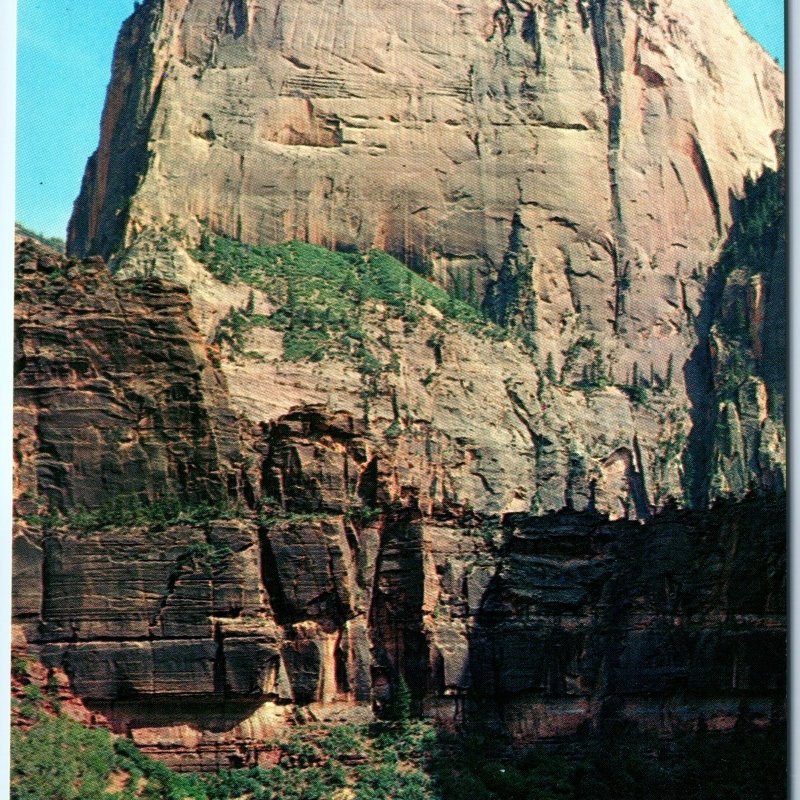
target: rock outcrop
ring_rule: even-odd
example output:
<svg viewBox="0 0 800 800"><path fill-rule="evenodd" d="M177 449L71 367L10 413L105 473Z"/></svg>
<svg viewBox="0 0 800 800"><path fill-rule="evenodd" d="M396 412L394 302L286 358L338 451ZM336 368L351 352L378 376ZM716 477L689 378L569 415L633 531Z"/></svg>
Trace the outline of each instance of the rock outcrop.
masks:
<svg viewBox="0 0 800 800"><path fill-rule="evenodd" d="M191 249L209 230L255 244L295 238L341 250L383 248L460 298L470 301L502 328L524 332L528 349L477 343L460 329L441 346L445 364L426 364L424 339L388 327L402 365L397 381L387 377L371 404L374 426L390 427L405 406L442 460L403 480L411 486L447 485L457 504L475 503L489 511L561 508L566 494L587 497L595 480L601 510L642 516L671 496L702 505L710 487L694 485L685 445L698 421L713 430L707 345L696 323L704 314L707 274L712 271L748 176L778 163L771 135L783 126L783 75L743 32L723 0L690 7L684 2L537 2L380 4L296 2L270 3L152 2L139 7L120 33L97 153L91 158L70 227L69 248L72 254L101 253L122 276L159 274L189 286L201 331L210 340L227 310L247 296L211 279ZM258 336L247 343L256 363L222 364L235 409L260 425L300 405L327 403L356 417L362 413L362 378L340 362L281 365L277 337ZM714 483L710 492L742 495L750 484L775 483L775 465L749 458L745 469ZM401 432L398 461L416 461L421 437ZM578 391L589 371L611 386L586 401ZM666 393L637 406L628 395L635 384ZM477 391L466 398L447 378L463 371ZM701 448L690 459L699 473L713 458ZM548 366L561 387L546 395ZM477 455L479 467L459 476ZM443 381L429 380L442 365Z"/></svg>
<svg viewBox="0 0 800 800"><path fill-rule="evenodd" d="M643 526L590 512L564 512L537 517L524 513L491 519L424 518L417 507L398 503L356 512L359 480L349 491L347 461L321 430L318 413L288 419L266 470L286 487L287 506L318 509L195 523L117 527L78 533L68 527L46 530L21 523L15 539L16 571L30 580L15 613L32 650L48 668L67 674L72 690L117 732L128 733L141 748L178 769L208 769L270 762L270 742L298 713L324 720L360 719L388 700L402 674L418 707L447 726L480 721L524 743L563 737L626 721L665 735L706 727L727 730L743 718L759 726L782 721L785 677L785 504L754 499L695 512L667 510ZM287 469L286 452L306 454ZM341 431L336 420L327 419L326 432ZM307 493L309 484L331 490Z"/></svg>
<svg viewBox="0 0 800 800"><path fill-rule="evenodd" d="M364 330L380 344L375 352L379 375L367 387L362 363L339 359L285 361L281 336L259 327L248 334L246 346L259 357L241 357L203 344L219 325L221 296L232 307L246 304L247 287L222 285L206 273L189 296L182 288L142 276L114 281L100 262L68 262L24 244L18 255L21 270L17 302L17 492L23 498L22 513L33 512L39 499L56 508L96 507L127 494L153 500L173 493L198 499L271 495L278 491L245 462L238 436L250 437L307 404L337 410L358 420L362 452L382 455L379 464L392 499L414 495L426 514L439 510L472 509L482 513L595 505L613 516L649 516L651 505L682 494L679 447L666 454L659 453L658 442L679 434L683 421L676 415L674 393L654 391L648 406L632 404L624 390L612 386L590 394L573 386L548 384L520 343L446 319L433 307L421 306L414 326L371 307L363 316ZM588 339L585 346L573 348L577 360L595 357ZM66 316L65 308L96 307L96 313ZM74 394L86 400L94 391L99 401L74 403Z"/></svg>
<svg viewBox="0 0 800 800"><path fill-rule="evenodd" d="M114 279L99 260L71 261L28 241L18 247L16 466L18 516L14 541L14 618L30 650L93 714L152 754L179 769L208 769L271 762L270 740L300 715L323 720L364 719L387 702L402 675L418 708L447 726L482 721L522 743L562 737L626 721L667 734L706 726L725 730L744 717L757 724L777 723L783 716L785 628L785 507L783 501L753 498L694 512L668 508L643 525L633 519L615 521L595 510L574 464L569 497L573 509L536 516L526 509L500 518L442 498L411 480L394 437L376 440L365 421L321 405L297 407L260 426L232 414L216 347L207 347L191 319L187 290L159 279ZM623 475L637 456L615 455Z"/></svg>
<svg viewBox="0 0 800 800"><path fill-rule="evenodd" d="M676 312L652 302L664 292L658 286L680 261L686 274L708 255L708 244L730 222L729 193L739 194L743 175L776 163L769 135L783 124L783 77L778 67L744 34L724 0L713 0L698 8L685 2L565 2L373 3L281 2L161 0L144 3L126 23L119 38L98 151L92 158L70 228L70 252L115 255L142 230L178 222L198 236L200 223L253 244L299 238L327 246L380 247L420 266L427 263L442 281L472 266L483 287L495 287L508 256L525 252L537 263L528 277L536 290L584 307L587 320L604 330L616 305L614 281L626 270L633 287L625 317L673 318ZM649 280L653 256L661 266Z"/></svg>
<svg viewBox="0 0 800 800"><path fill-rule="evenodd" d="M16 302L14 618L32 653L111 727L178 769L201 769L269 763L269 738L301 719L365 719L388 702L403 676L417 710L455 727L475 720L526 744L630 722L661 733L783 721L785 684L785 326L782 207L783 75L741 30L724 1L661 0L362 2L358 0L146 0L125 23L117 45L98 150L90 160L70 226L67 258L29 240L18 240Z"/></svg>
<svg viewBox="0 0 800 800"><path fill-rule="evenodd" d="M28 240L22 240L17 247L15 354L15 497L18 513L63 511L80 507L93 508L120 496L138 496L147 502L178 494L197 502L227 496L228 483L237 484L242 467L238 423L231 410L223 377L211 366L205 344L190 316L190 297L183 287L152 281L114 282L101 258L72 262Z"/></svg>

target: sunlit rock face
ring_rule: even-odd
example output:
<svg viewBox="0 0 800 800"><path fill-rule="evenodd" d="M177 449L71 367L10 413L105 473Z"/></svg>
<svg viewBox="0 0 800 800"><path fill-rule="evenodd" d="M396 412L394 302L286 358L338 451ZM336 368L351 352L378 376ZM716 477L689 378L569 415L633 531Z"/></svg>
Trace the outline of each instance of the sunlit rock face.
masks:
<svg viewBox="0 0 800 800"><path fill-rule="evenodd" d="M178 768L203 769L269 762L263 743L286 727L299 706L321 720L367 719L404 675L416 707L446 726L480 720L526 744L629 721L661 733L782 720L785 626L785 486L783 249L779 238L762 263L718 264L748 176L778 166L774 133L783 127L783 74L741 29L723 0L492 2L165 0L139 5L120 33L97 152L88 165L69 231L70 260L21 239L17 252L15 443L15 618L32 651L115 729ZM194 248L209 232L256 245L297 239L343 251L382 249L482 311L495 327L470 326L420 301L412 323L377 301L358 306L361 333L377 376L368 384L362 363L339 356L288 359L280 329L248 327L238 354L220 343L220 325L237 308L266 318L280 309L270 292L213 277ZM147 508L172 496L189 508L224 500L236 508L227 517L140 522L90 530L46 521L47 513L107 509L133 496ZM710 500L729 494L743 502L707 508Z"/></svg>
<svg viewBox="0 0 800 800"><path fill-rule="evenodd" d="M489 303L501 289L509 256L525 254L527 288L539 299L537 321L544 335L558 334L564 313L577 313L588 328L602 334L624 328L631 340L672 337L682 322L682 287L730 222L730 194L740 192L743 175L776 163L770 134L783 125L783 74L744 33L723 0L697 4L682 2L409 2L192 2L147 2L126 24L120 37L98 150L91 160L70 228L70 251L110 256L145 228L176 223L196 234L201 223L252 243L298 238L329 247L384 248L447 284L472 278Z"/></svg>
<svg viewBox="0 0 800 800"><path fill-rule="evenodd" d="M162 281L114 278L98 258L78 263L23 240L18 250L15 449L14 621L29 650L100 720L174 768L206 770L272 762L269 742L293 724L297 708L321 721L364 721L386 702L402 674L418 709L444 726L485 723L523 744L584 733L623 721L667 735L704 726L725 731L743 720L759 725L780 724L783 717L785 630L785 501L760 497L687 512L670 505L646 522L612 519L595 509L604 492L570 462L552 480L568 482L560 513L484 513L413 479L429 469L455 488L467 473L447 473L436 450L371 435L368 421L321 405L298 406L263 425L233 414L217 348L204 345L184 287ZM634 454L622 449L604 464L630 498L632 518L644 483ZM184 510L155 514L170 497ZM85 518L99 509L105 515L92 525Z"/></svg>
<svg viewBox="0 0 800 800"><path fill-rule="evenodd" d="M196 242L203 227L255 244L298 238L333 248L383 248L458 295L469 296L502 326L529 330L540 375L549 357L566 387L579 383L593 357L618 387L641 378L653 387L669 383L675 394L641 414L623 393L605 390L593 409L578 409L562 395L546 405L564 418L549 427L524 396L533 382L522 376L522 409L503 392L455 403L455 415L434 423L459 449L452 462L464 462L453 420L469 419L471 431L495 430L471 449L485 452L509 425L529 440L527 422L548 441L567 436L581 458L592 460L602 508L621 514L616 487L636 471L646 476L636 507L683 495L681 469L671 452L706 412L711 366L704 343L699 349L697 324L704 312L705 280L731 221L731 202L741 193L744 176L777 164L772 134L783 125L783 73L743 31L723 0L697 4L683 2L424 2L191 2L145 2L125 24L120 34L97 153L90 160L70 227L69 248L73 254L101 253L117 270L156 270L190 286L197 306L211 309L201 326L208 336L229 306L231 295L201 279L183 250L165 260L150 247L153 230L174 232ZM272 374L224 364L236 408L263 422L297 402L318 402L334 393L338 406L358 415L357 381L324 374ZM497 385L530 372L529 358L467 343L461 335L452 339L453 362L468 358L499 367ZM427 419L442 407L412 382L395 388L405 404ZM498 510L516 510L534 496L504 476L495 491ZM507 406L500 420L473 421L477 408ZM508 466L528 482L543 482L529 461ZM567 485L545 490L544 507L559 507ZM566 474L572 449L561 443L555 471ZM420 363L417 344L404 341L399 347ZM720 482L742 494L749 478ZM594 443L593 416L606 443ZM270 341L253 346L270 354ZM261 381L274 391L252 391Z"/></svg>

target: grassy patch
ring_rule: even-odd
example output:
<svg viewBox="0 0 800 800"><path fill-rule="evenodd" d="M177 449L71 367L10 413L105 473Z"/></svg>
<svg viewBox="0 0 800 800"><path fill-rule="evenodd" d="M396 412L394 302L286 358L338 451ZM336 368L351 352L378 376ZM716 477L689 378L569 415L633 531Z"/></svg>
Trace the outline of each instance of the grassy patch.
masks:
<svg viewBox="0 0 800 800"><path fill-rule="evenodd" d="M94 509L78 508L64 513L57 511L44 515L27 515L23 518L28 524L42 528L45 532L70 530L81 534L117 527L153 526L157 527L182 523L201 524L220 519L231 519L243 516L242 506L228 501L192 503L187 503L177 496L171 495L152 502L145 502L135 495L122 495Z"/></svg>
<svg viewBox="0 0 800 800"><path fill-rule="evenodd" d="M219 326L217 337L230 345L234 351L242 351L244 333L252 326L263 325L283 332L283 358L288 361L320 361L326 358L338 358L355 362L366 376L366 381L389 367L380 356L383 345L367 333L363 320L367 313L377 319L401 319L408 331L418 323L424 306L431 305L446 319L466 325L471 331L501 338L504 333L471 305L444 291L385 253L374 250L365 254L336 252L298 241L262 247L249 246L227 238L206 233L192 255L225 284L240 281L262 292L274 308L270 315L255 315L252 308L231 309Z"/></svg>

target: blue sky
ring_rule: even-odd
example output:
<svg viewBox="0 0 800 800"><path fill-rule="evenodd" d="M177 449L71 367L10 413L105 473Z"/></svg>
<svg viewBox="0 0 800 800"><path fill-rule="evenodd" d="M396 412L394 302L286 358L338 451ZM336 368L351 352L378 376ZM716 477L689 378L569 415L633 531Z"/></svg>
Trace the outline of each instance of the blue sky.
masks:
<svg viewBox="0 0 800 800"><path fill-rule="evenodd" d="M115 39L123 20L134 10L133 0L18 0L17 51L17 82L16 219L36 231L63 237L88 157L96 148L99 138L99 123L108 83Z"/></svg>
<svg viewBox="0 0 800 800"><path fill-rule="evenodd" d="M785 67L784 48L784 0L728 0L729 4L742 24L755 39L761 43L765 50L773 56L781 66Z"/></svg>
<svg viewBox="0 0 800 800"><path fill-rule="evenodd" d="M78 193L86 161L97 146L101 111L108 82L115 38L122 22L133 10L133 0L18 0L17 126L16 179L16 219L34 230L53 236L64 236L74 200ZM745 28L783 65L783 0L728 0Z"/></svg>

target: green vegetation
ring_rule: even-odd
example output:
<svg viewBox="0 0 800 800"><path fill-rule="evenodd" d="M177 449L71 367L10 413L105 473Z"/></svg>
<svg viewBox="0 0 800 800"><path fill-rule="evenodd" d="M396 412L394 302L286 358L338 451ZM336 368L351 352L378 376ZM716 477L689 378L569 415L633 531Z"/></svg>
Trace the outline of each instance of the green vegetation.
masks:
<svg viewBox="0 0 800 800"><path fill-rule="evenodd" d="M267 744L276 751L280 764L271 768L254 767L211 774L178 774L142 754L128 739L114 738L104 729L87 729L66 717L41 714L28 731L13 729L11 747L11 800L218 800L336 800L347 797L356 800L428 800L434 797L431 778L422 768L435 747L435 735L429 726L414 721L398 726L381 722L366 726L309 727L281 741Z"/></svg>
<svg viewBox="0 0 800 800"><path fill-rule="evenodd" d="M385 716L389 720L403 725L409 721L411 717L411 704L412 700L410 691L402 673L393 689L392 694L387 705Z"/></svg>
<svg viewBox="0 0 800 800"><path fill-rule="evenodd" d="M519 215L515 213L512 223L512 227L507 250L495 280L489 283L483 303L483 308L489 317L501 327L515 332L520 339L525 339L525 334L538 329L537 297L533 287L533 272L535 260L521 240L522 223ZM533 347L532 339L526 342L528 347Z"/></svg>
<svg viewBox="0 0 800 800"><path fill-rule="evenodd" d="M41 233L37 233L18 222L15 222L15 233L19 235L31 238L45 245L64 255L66 248L65 242L62 238L56 237L48 237Z"/></svg>
<svg viewBox="0 0 800 800"><path fill-rule="evenodd" d="M659 421L662 426L656 445L655 451L654 468L656 477L653 488L653 497L656 505L661 505L667 496L663 487L668 481L671 467L680 465L683 458L683 464L679 472L681 483L685 482L685 471L687 461L685 451L687 440L682 421L679 417L677 410L671 409ZM685 498L685 486L682 487Z"/></svg>
<svg viewBox="0 0 800 800"><path fill-rule="evenodd" d="M282 333L283 360L319 362L331 358L352 363L360 374L364 421L368 423L372 400L386 390L385 376L399 373L400 364L386 323L391 319L402 321L405 334L412 332L426 313L425 306L435 310L430 317L436 328L445 329L448 322L460 324L472 333L502 340L507 334L474 307L455 294L464 295L464 289L457 281L453 293L446 292L385 253L373 250L365 254L336 252L298 241L256 248L204 230L199 247L191 252L212 274L225 283L241 282L260 292L270 305L269 314L255 313L256 301L252 291L245 306L230 309L218 326L214 341L227 347L230 355L263 358L259 353L245 350L246 334L255 327L266 327ZM474 298L474 275L467 284L466 295Z"/></svg>
<svg viewBox="0 0 800 800"><path fill-rule="evenodd" d="M583 351L593 350L598 346L593 335L580 337L571 343L564 354L564 360L560 377L560 382L563 383L568 375L580 358Z"/></svg>
<svg viewBox="0 0 800 800"><path fill-rule="evenodd" d="M369 376L386 366L376 357L381 344L368 336L362 323L365 313L374 312L386 318L402 319L408 328L413 328L419 320L422 306L429 303L447 319L463 323L475 332L499 335L489 321L471 305L439 288L385 253L374 250L366 254L333 252L324 248L296 241L263 247L249 246L228 238L204 232L199 247L191 252L215 277L226 283L240 281L262 292L275 309L267 316L253 314L254 304L251 299L245 308L231 310L220 325L217 338L241 350L244 334L249 327L260 324L283 332L283 355L285 359L319 361L328 357L339 357L359 363Z"/></svg>
<svg viewBox="0 0 800 800"><path fill-rule="evenodd" d="M245 334L254 327L268 324L268 318L261 315L254 314L254 296L251 290L247 304L244 308L236 309L231 307L226 315L219 322L213 340L215 344L227 344L232 354L238 354L253 358L263 358L259 353L244 350L245 340Z"/></svg>
<svg viewBox="0 0 800 800"><path fill-rule="evenodd" d="M108 795L107 790L109 777L115 765L115 754L109 733L99 730L89 730L61 716L40 721L25 734L15 728L11 734L12 781L11 796L15 800L103 800L110 798L134 798L133 793Z"/></svg>
<svg viewBox="0 0 800 800"><path fill-rule="evenodd" d="M541 747L516 756L506 749L499 737L487 735L465 737L436 733L430 725L417 721L365 725L307 726L284 740L270 743L278 759L278 766L231 770L213 774L178 774L144 755L127 739L115 738L102 729L87 729L66 717L41 714L28 730L13 729L11 744L11 800L309 800L583 800L673 800L679 796L695 800L780 800L786 793L786 744L784 731L739 730L725 737L704 732L666 742L644 734L618 734L613 737L579 741L555 751Z"/></svg>
<svg viewBox="0 0 800 800"><path fill-rule="evenodd" d="M646 404L648 397L647 391L645 387L639 384L630 383L620 387L628 396L632 403L636 405L642 405Z"/></svg>
<svg viewBox="0 0 800 800"><path fill-rule="evenodd" d="M775 141L780 163L777 171L766 168L757 179L745 177L743 196L734 210L734 223L729 232L715 274L723 303L712 330L718 339L717 358L717 373L722 379L717 389L720 399L733 399L741 385L752 375L759 375L771 382L770 408L783 408L782 398L772 397L782 393L783 366L776 358L770 364L753 352L751 322L756 316L754 310L749 308L748 283L757 278L763 279L765 295L783 292L783 279L779 272L785 270L785 217L784 213L785 171L782 136ZM734 287L729 280L736 269L741 271L740 285Z"/></svg>
<svg viewBox="0 0 800 800"><path fill-rule="evenodd" d="M85 533L115 527L148 526L159 526L183 523L200 524L219 519L230 519L242 516L243 510L240 505L228 501L188 503L173 494L152 502L143 501L136 495L121 495L94 509L79 508L65 513L54 511L44 515L27 515L23 518L28 524L40 527L45 531L71 530L80 533Z"/></svg>
<svg viewBox="0 0 800 800"><path fill-rule="evenodd" d="M674 800L679 797L694 800L777 800L786 794L786 742L782 730L766 733L743 731L729 736L697 735L664 742L644 734L625 734L579 742L559 753L540 748L516 758L503 753L496 741L487 736L462 739L440 737L437 751L428 767L435 780L437 800L580 800Z"/></svg>
<svg viewBox="0 0 800 800"><path fill-rule="evenodd" d="M27 677L29 673L30 662L28 658L16 656L17 657L12 658L11 665L11 670L12 676L18 679L23 679Z"/></svg>
<svg viewBox="0 0 800 800"><path fill-rule="evenodd" d="M651 23L654 21L656 12L658 7L656 0L629 0L631 6L636 12L647 19Z"/></svg>
<svg viewBox="0 0 800 800"><path fill-rule="evenodd" d="M271 510L272 511L262 513L258 517L259 524L264 527L270 527L281 522L285 522L295 524L312 523L327 519L331 516L329 513L323 511L313 512L296 512L277 510L279 511Z"/></svg>
<svg viewBox="0 0 800 800"><path fill-rule="evenodd" d="M278 765L222 771L216 774L178 774L141 753L128 739L113 737L102 728L89 729L61 714L43 688L28 678L27 669L14 690L25 699L12 701L11 768L11 800L311 800L579 800L673 800L678 797L694 800L780 800L786 793L786 734L780 726L762 732L743 723L732 734L720 735L704 732L664 741L642 733L619 731L610 736L577 740L556 749L542 747L520 752L511 750L501 736L486 732L462 736L437 732L430 724L410 718L410 694L401 679L388 705L394 720L361 725L304 725L282 739L264 743Z"/></svg>
<svg viewBox="0 0 800 800"><path fill-rule="evenodd" d="M581 377L573 386L587 393L603 389L612 383L609 369L606 365L601 346L597 341L594 334L587 336L582 336L571 343L564 355L564 361L559 383L563 384L571 372L582 362ZM548 353L545 371L546 376L556 376L551 353Z"/></svg>
<svg viewBox="0 0 800 800"><path fill-rule="evenodd" d="M207 542L195 542L184 549L178 556L175 569L178 573L188 566L193 571L199 569L207 573L211 572L224 558L232 553L231 549L226 545L215 546Z"/></svg>
<svg viewBox="0 0 800 800"><path fill-rule="evenodd" d="M297 512L280 510L278 501L273 498L262 498L253 511L239 502L224 501L189 503L172 494L150 503L141 501L136 495L121 495L94 509L77 508L68 512L53 511L47 514L30 514L22 517L28 524L40 528L46 533L70 531L82 535L113 528L142 526L150 528L154 534L171 525L186 524L200 526L216 520L255 518L259 525L268 527L280 522L298 523L315 522L330 518L331 514L325 511ZM363 526L369 525L384 513L383 509L361 504L355 504L344 511L345 518ZM214 563L214 553L202 549L205 545L197 545L194 551L187 550L187 558ZM20 660L20 670L24 664Z"/></svg>
<svg viewBox="0 0 800 800"><path fill-rule="evenodd" d="M761 273L766 265L772 263L779 245L785 242L784 196L785 190L785 166L782 162L776 172L767 167L757 179L746 176L744 182L743 195L735 211L735 221L729 232L719 263L720 270L727 275L735 268L743 268L751 276Z"/></svg>
<svg viewBox="0 0 800 800"><path fill-rule="evenodd" d="M555 384L558 379L554 364L554 361L552 352L548 352L546 357L545 376L550 384Z"/></svg>

